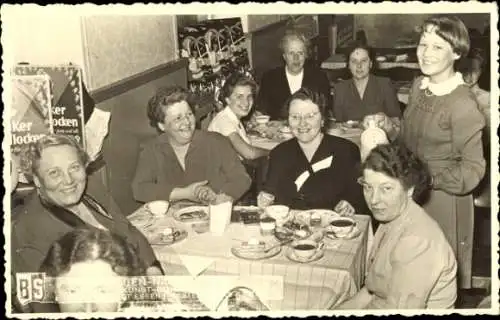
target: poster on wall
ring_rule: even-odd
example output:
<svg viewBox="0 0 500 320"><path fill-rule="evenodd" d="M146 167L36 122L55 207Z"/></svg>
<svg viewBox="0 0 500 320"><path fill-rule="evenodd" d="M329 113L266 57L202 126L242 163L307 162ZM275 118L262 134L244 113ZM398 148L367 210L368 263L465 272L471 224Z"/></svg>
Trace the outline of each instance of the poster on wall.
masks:
<svg viewBox="0 0 500 320"><path fill-rule="evenodd" d="M49 110L52 132L58 134L62 134L71 136L85 148L84 119L82 96L82 76L80 67L72 65L49 66L23 65L19 65L14 68L13 73L13 77L40 76L48 77L50 85L50 106Z"/></svg>
<svg viewBox="0 0 500 320"><path fill-rule="evenodd" d="M26 76L13 76L11 79L12 84L11 99L11 128L12 138L11 149L14 154L18 154L25 146L36 141L45 135L53 132L53 125L51 109L52 107L51 94L50 77L46 75L30 75Z"/></svg>
<svg viewBox="0 0 500 320"><path fill-rule="evenodd" d="M250 75L250 66L241 19L242 18L228 18L224 19L217 19L207 20L178 29L179 57L188 59L188 86L191 92L197 95L214 95L215 100L217 100L217 94L223 84L225 78L233 72L238 71L245 74Z"/></svg>

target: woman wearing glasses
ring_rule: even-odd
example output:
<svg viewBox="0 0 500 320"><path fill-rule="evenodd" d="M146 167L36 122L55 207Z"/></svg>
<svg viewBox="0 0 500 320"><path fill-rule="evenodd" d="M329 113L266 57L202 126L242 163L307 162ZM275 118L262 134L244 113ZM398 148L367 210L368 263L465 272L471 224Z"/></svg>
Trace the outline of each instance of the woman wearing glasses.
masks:
<svg viewBox="0 0 500 320"><path fill-rule="evenodd" d="M147 107L148 115L151 125L158 129L160 135L156 137L145 146L139 155L138 164L132 186L135 199L142 202L147 202L155 200L165 200L172 201L185 200L204 203L222 202L228 199L237 200L248 190L251 181L236 152L227 138L217 133L209 132L201 132L195 129L195 117L191 108L189 94L185 89L178 87L162 87L150 100Z"/></svg>
<svg viewBox="0 0 500 320"><path fill-rule="evenodd" d="M353 143L345 139L324 134L322 129L324 124L324 116L326 105L324 96L319 93L303 88L291 96L286 108L289 125L295 138L282 143L272 150L269 157L269 167L265 186L259 196L258 202L263 205L270 205L263 199L272 199L268 195L273 195L275 204L283 204L295 209L309 209L313 208L334 209L344 214L362 213L367 211L362 194L362 188L357 182L357 167L360 161L360 155L358 147Z"/></svg>

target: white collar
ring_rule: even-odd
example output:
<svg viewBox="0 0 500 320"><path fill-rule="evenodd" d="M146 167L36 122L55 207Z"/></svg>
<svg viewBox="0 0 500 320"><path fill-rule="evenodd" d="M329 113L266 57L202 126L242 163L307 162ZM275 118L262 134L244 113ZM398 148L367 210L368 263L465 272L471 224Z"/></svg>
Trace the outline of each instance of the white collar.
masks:
<svg viewBox="0 0 500 320"><path fill-rule="evenodd" d="M294 75L290 73L289 72L286 66L285 65L285 69L287 78L299 78L303 77L304 69L301 70L299 74Z"/></svg>
<svg viewBox="0 0 500 320"><path fill-rule="evenodd" d="M238 127L241 123L240 119L238 119L238 118L232 109L227 106L221 111L223 112L228 116L231 121L235 121L233 122L238 124Z"/></svg>
<svg viewBox="0 0 500 320"><path fill-rule="evenodd" d="M462 74L459 72L455 72L455 74L450 78L440 83L434 83L430 82L430 77L424 77L421 82L420 87L421 91L427 89L437 96L442 96L450 93L454 90L460 85L465 84Z"/></svg>
<svg viewBox="0 0 500 320"><path fill-rule="evenodd" d="M229 106L226 106L223 111L231 120L239 124L240 120Z"/></svg>

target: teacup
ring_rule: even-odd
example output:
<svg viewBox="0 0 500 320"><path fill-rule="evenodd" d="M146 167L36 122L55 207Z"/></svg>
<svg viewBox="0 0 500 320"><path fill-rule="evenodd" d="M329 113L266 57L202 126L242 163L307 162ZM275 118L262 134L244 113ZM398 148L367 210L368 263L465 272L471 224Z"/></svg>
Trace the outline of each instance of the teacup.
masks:
<svg viewBox="0 0 500 320"><path fill-rule="evenodd" d="M161 216L165 215L167 211L169 206L169 201L158 200L157 201L153 201L146 204L146 207L149 212L155 216Z"/></svg>
<svg viewBox="0 0 500 320"><path fill-rule="evenodd" d="M266 115L260 115L255 117L255 120L257 124L262 125L268 123L270 119L270 116Z"/></svg>
<svg viewBox="0 0 500 320"><path fill-rule="evenodd" d="M260 221L261 234L264 235L272 235L276 226L276 221L274 218L270 217L262 217Z"/></svg>
<svg viewBox="0 0 500 320"><path fill-rule="evenodd" d="M353 219L345 217L335 219L329 223L329 230L333 232L335 236L341 238L347 236L353 229L356 223Z"/></svg>
<svg viewBox="0 0 500 320"><path fill-rule="evenodd" d="M323 241L319 243L313 240L297 240L292 244L293 252L295 256L301 259L308 259L312 257L319 251L323 249L324 245Z"/></svg>

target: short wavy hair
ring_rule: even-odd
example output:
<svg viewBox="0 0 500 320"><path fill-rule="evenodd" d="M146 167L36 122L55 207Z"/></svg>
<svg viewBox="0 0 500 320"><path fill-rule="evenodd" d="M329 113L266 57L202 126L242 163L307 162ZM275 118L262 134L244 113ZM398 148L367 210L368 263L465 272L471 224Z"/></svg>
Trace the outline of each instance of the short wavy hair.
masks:
<svg viewBox="0 0 500 320"><path fill-rule="evenodd" d="M157 90L154 96L149 99L147 106L147 115L151 126L159 130L158 123L163 123L165 116L167 108L172 105L179 102L186 101L188 104L192 112L194 112L193 109L194 101L192 96L187 89L179 86L170 86L166 87L162 87Z"/></svg>
<svg viewBox="0 0 500 320"><path fill-rule="evenodd" d="M257 93L258 86L256 82L252 79L239 72L234 72L226 79L220 93L219 97L219 101L224 105L226 105L226 98L230 97L236 87L243 86L250 86L254 100Z"/></svg>
<svg viewBox="0 0 500 320"><path fill-rule="evenodd" d="M75 149L78 158L80 162L84 167L88 166L90 159L88 155L81 145L74 139L70 136L58 134L49 134L28 145L22 150L20 158L21 169L28 177L39 176L38 170L42 153L46 148L57 146L69 146Z"/></svg>
<svg viewBox="0 0 500 320"><path fill-rule="evenodd" d="M67 233L53 243L40 267L40 272L44 272L50 277L58 277L68 272L73 264L81 262L100 260L110 264L113 271L120 276L141 276L145 275L146 269L144 262L139 258L138 252L133 245L128 242L123 238L106 230L102 230L94 228L78 228Z"/></svg>
<svg viewBox="0 0 500 320"><path fill-rule="evenodd" d="M405 145L398 141L387 144L383 144L379 145L372 150L361 165L362 170L369 169L386 175L389 177L399 180L406 191L413 187L414 188L413 197L415 201L421 200L426 194L430 187L431 177L427 165L408 149Z"/></svg>
<svg viewBox="0 0 500 320"><path fill-rule="evenodd" d="M319 111L323 119L325 119L327 115L327 107L328 103L327 99L324 94L318 91L312 90L306 87L302 87L291 96L286 102L283 108L282 114L286 120L289 116L289 112L292 101L297 100L302 100L304 101L309 100L313 103L318 106Z"/></svg>
<svg viewBox="0 0 500 320"><path fill-rule="evenodd" d="M464 58L468 53L470 49L470 39L468 30L463 21L455 16L438 15L429 18L425 20L421 27L421 35L427 31L428 26L434 26L436 34L450 44L454 52L460 56L460 58Z"/></svg>
<svg viewBox="0 0 500 320"><path fill-rule="evenodd" d="M304 34L304 33L300 31L295 28L292 27L285 30L284 36L281 39L279 45L280 51L281 49L282 54L284 54L289 41L292 40L298 40L302 42L304 44L306 57L307 59L310 55L310 42Z"/></svg>

